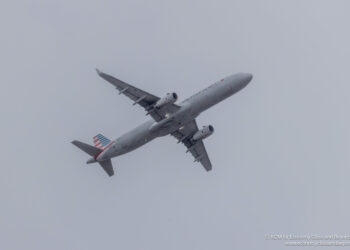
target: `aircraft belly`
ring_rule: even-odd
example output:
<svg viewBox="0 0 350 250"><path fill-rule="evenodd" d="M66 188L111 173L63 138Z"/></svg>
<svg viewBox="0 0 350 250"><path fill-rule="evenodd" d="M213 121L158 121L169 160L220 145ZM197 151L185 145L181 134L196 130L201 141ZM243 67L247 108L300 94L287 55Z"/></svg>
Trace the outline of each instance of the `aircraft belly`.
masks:
<svg viewBox="0 0 350 250"><path fill-rule="evenodd" d="M232 95L234 91L227 85L221 85L214 88L208 89L200 93L181 105L181 108L169 118L158 122L151 120L135 128L117 139L115 144L111 150L111 154L113 157L127 153L136 149L156 138L156 137L163 136L170 134L192 121L203 111Z"/></svg>
<svg viewBox="0 0 350 250"><path fill-rule="evenodd" d="M202 112L213 106L232 95L233 93L232 89L227 85L223 85L219 86L215 86L217 87L212 89L207 89L191 100L190 100L192 108L195 114L197 115Z"/></svg>
<svg viewBox="0 0 350 250"><path fill-rule="evenodd" d="M115 145L115 149L113 153L113 157L116 156L124 154L136 149L141 146L147 143L157 137L157 135L150 133L149 129L153 121L149 121L135 128L117 139Z"/></svg>

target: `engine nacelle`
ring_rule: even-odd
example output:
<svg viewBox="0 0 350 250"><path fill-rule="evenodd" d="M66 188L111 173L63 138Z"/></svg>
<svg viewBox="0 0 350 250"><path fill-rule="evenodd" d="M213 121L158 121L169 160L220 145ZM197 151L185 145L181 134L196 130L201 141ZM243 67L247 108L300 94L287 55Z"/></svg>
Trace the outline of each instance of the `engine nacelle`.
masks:
<svg viewBox="0 0 350 250"><path fill-rule="evenodd" d="M214 129L212 125L207 125L209 126L205 126L194 134L192 138L195 141L201 140L206 138L210 136L212 133L213 135Z"/></svg>
<svg viewBox="0 0 350 250"><path fill-rule="evenodd" d="M171 104L175 103L178 97L176 93L174 92L172 93L167 93L166 96L158 100L156 104L154 106L157 108L159 108L167 104Z"/></svg>

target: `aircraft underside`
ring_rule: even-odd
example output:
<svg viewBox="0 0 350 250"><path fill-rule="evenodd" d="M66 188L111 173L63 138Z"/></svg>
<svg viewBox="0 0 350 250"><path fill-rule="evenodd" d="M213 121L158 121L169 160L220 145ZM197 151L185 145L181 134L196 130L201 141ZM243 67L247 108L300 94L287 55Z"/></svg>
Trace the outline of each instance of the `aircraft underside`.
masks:
<svg viewBox="0 0 350 250"><path fill-rule="evenodd" d="M204 126L199 130L195 119L200 113L244 88L252 80L252 75L241 73L227 77L217 82L187 99L178 105L175 103L178 97L176 93L168 93L162 98L158 97L104 73L97 70L99 76L114 85L119 92L134 101L133 105L140 105L152 119L144 123L113 141L100 134L93 137L94 146L89 145L76 140L71 142L76 146L91 156L87 163L99 163L109 176L114 175L114 170L111 162L111 158L127 153L143 145L160 136L170 135L176 138L179 143L183 143L187 149L186 153L190 152L194 158L194 162L200 162L203 167L208 171L212 170L212 166L204 145L203 140L213 134L214 128L210 125Z"/></svg>

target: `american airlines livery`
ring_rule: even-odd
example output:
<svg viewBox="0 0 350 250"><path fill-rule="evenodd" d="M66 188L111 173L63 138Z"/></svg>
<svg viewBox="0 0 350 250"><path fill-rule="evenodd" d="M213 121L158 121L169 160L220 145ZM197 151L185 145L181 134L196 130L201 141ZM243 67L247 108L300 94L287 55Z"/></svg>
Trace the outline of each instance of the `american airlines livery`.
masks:
<svg viewBox="0 0 350 250"><path fill-rule="evenodd" d="M98 75L116 87L120 94L125 95L134 101L133 105L137 104L144 107L146 114L153 118L147 121L113 141L100 134L93 137L94 146L75 140L71 142L92 157L86 163L99 163L109 176L115 175L114 174L111 158L127 153L136 149L158 137L168 135L175 137L179 143L183 143L186 147L188 152L192 154L195 162L200 162L204 168L208 171L212 170L212 165L210 161L204 145L203 140L209 136L214 132L213 126L209 125L199 129L195 119L199 114L234 94L247 86L252 79L252 75L248 73L240 73L232 75L222 79L178 104L175 104L178 97L176 93L168 93L162 99L113 77L98 70L97 71Z"/></svg>

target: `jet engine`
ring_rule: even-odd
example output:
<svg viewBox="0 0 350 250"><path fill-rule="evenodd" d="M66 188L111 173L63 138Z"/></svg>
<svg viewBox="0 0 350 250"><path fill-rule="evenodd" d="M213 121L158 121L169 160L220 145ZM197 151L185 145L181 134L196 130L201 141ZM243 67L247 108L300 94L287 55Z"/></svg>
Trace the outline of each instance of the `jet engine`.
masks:
<svg viewBox="0 0 350 250"><path fill-rule="evenodd" d="M207 125L209 126L203 126L203 128L198 131L193 135L192 139L195 141L201 140L206 138L210 136L212 133L213 135L214 129L212 125Z"/></svg>
<svg viewBox="0 0 350 250"><path fill-rule="evenodd" d="M155 108L159 108L167 104L171 104L175 103L178 97L176 93L174 92L172 93L167 93L166 96L158 100L154 106Z"/></svg>

